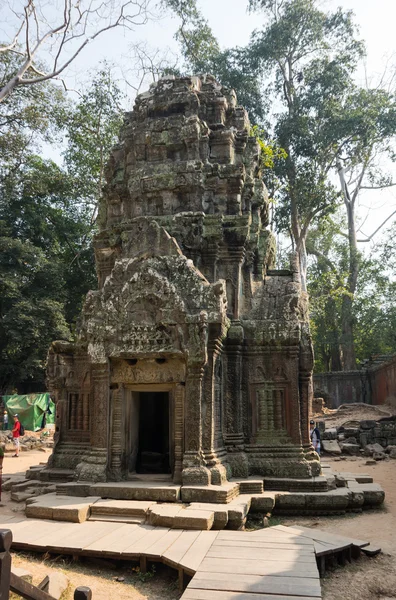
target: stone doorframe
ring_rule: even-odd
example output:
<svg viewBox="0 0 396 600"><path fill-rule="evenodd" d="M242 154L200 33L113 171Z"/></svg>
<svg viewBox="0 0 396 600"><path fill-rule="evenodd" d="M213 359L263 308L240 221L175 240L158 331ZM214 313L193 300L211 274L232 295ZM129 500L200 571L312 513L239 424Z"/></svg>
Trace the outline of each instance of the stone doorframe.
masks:
<svg viewBox="0 0 396 600"><path fill-rule="evenodd" d="M125 407L128 400L127 395L133 392L169 392L170 430L169 434L170 450L170 460L172 471L172 479L174 483L181 483L182 475L182 466L184 447L184 407L185 387L183 382L178 383L120 384L112 392L110 411L111 411L111 430L110 434L111 438L109 462L111 478L115 480L121 480L124 475L122 471L122 456L125 445L123 426L125 415Z"/></svg>

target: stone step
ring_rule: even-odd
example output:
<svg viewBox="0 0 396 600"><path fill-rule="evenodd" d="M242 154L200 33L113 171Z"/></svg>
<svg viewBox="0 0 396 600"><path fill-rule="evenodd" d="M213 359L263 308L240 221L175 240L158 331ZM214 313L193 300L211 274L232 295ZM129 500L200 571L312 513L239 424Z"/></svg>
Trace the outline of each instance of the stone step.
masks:
<svg viewBox="0 0 396 600"><path fill-rule="evenodd" d="M55 494L47 494L42 496L38 496L28 499L25 512L26 516L30 518L45 519L49 519L61 521L68 521L78 523L86 521L90 514L90 506L100 499L96 497L79 498L64 496L58 496Z"/></svg>
<svg viewBox="0 0 396 600"><path fill-rule="evenodd" d="M146 516L141 517L137 516L127 516L111 514L102 514L104 515L98 514L92 515L92 512L91 515L88 519L90 521L95 521L110 522L132 524L144 524L146 521Z"/></svg>
<svg viewBox="0 0 396 600"><path fill-rule="evenodd" d="M266 491L275 491L306 492L324 492L328 490L327 481L326 477L322 475L306 479L290 478L264 477L264 487Z"/></svg>
<svg viewBox="0 0 396 600"><path fill-rule="evenodd" d="M182 501L187 503L196 502L227 504L239 495L239 483L228 482L220 486L211 485L207 486L182 486L181 491Z"/></svg>
<svg viewBox="0 0 396 600"><path fill-rule="evenodd" d="M232 479L232 482L239 483L239 488L240 494L261 494L264 490L264 483L263 479L257 479L249 478L247 479Z"/></svg>
<svg viewBox="0 0 396 600"><path fill-rule="evenodd" d="M114 500L108 499L106 500L100 500L91 506L91 517L110 515L124 517L136 517L145 518L150 508L155 503L150 501L140 501Z"/></svg>
<svg viewBox="0 0 396 600"><path fill-rule="evenodd" d="M192 510L181 504L156 504L150 508L148 516L148 523L153 526L167 527L177 529L210 530L214 523L214 512L206 509Z"/></svg>

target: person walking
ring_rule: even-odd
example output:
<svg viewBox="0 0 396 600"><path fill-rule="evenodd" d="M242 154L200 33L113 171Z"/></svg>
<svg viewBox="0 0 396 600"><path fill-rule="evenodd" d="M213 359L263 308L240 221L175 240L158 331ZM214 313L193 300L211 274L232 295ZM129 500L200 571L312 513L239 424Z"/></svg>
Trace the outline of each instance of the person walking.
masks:
<svg viewBox="0 0 396 600"><path fill-rule="evenodd" d="M5 432L8 428L8 414L7 410L4 410L3 419L3 429Z"/></svg>
<svg viewBox="0 0 396 600"><path fill-rule="evenodd" d="M310 424L310 436L312 444L316 452L320 455L321 440L320 435L320 430L316 427L315 426L315 421L311 419Z"/></svg>
<svg viewBox="0 0 396 600"><path fill-rule="evenodd" d="M21 425L19 421L18 414L14 415L14 426L12 432L13 439L15 446L15 453L12 457L19 457L20 445L20 433Z"/></svg>

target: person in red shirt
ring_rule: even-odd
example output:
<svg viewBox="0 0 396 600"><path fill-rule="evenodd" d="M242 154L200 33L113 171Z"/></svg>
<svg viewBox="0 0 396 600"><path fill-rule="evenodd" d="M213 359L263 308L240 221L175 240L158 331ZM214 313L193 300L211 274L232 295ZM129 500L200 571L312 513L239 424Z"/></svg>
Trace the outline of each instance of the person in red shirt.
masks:
<svg viewBox="0 0 396 600"><path fill-rule="evenodd" d="M20 435L20 423L18 418L18 414L14 415L14 426L12 432L13 440L16 448L15 453L12 457L17 457L19 456L20 446L20 439L19 441Z"/></svg>

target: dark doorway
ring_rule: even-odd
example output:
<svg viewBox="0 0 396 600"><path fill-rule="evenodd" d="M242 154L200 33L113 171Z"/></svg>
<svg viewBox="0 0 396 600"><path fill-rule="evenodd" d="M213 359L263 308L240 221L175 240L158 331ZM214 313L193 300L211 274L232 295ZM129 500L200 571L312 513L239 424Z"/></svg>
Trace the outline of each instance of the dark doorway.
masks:
<svg viewBox="0 0 396 600"><path fill-rule="evenodd" d="M139 392L139 433L138 448L136 464L136 472L141 474L158 473L171 473L169 453L169 392Z"/></svg>

